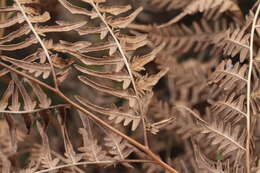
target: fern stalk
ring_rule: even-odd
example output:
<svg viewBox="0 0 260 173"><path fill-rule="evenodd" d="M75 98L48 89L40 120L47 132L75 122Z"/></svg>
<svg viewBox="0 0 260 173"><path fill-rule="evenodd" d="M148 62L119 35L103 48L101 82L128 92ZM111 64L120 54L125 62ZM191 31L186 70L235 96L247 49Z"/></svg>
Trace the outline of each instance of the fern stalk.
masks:
<svg viewBox="0 0 260 173"><path fill-rule="evenodd" d="M258 0L258 5L253 21L251 30L250 41L250 49L249 66L248 76L247 85L247 133L246 150L246 167L247 173L250 173L250 146L251 132L250 134L251 128L250 130L251 122L250 104L251 90L251 81L252 77L253 61L253 49L254 35L256 27L257 20L260 10L260 4Z"/></svg>
<svg viewBox="0 0 260 173"><path fill-rule="evenodd" d="M29 27L35 36L37 40L40 44L43 49L46 56L49 62L51 68L54 84L56 89L58 89L58 83L55 72L53 64L50 56L47 49L44 44L40 37L34 28L34 27L27 16L24 10L19 1L20 0L15 0L15 1L18 6L18 7L27 23L29 26Z"/></svg>
<svg viewBox="0 0 260 173"><path fill-rule="evenodd" d="M58 105L50 106L46 108L40 108L31 110L27 110L21 111L23 110L15 111L1 110L0 113L19 115L24 114L36 113L42 111L47 110L60 108L64 107L68 107L71 105L67 104L60 104Z"/></svg>

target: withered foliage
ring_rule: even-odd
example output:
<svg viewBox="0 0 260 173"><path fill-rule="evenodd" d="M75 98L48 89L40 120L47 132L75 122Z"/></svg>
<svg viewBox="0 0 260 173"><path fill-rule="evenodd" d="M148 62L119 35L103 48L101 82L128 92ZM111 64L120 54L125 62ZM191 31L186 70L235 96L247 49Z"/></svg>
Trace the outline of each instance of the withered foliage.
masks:
<svg viewBox="0 0 260 173"><path fill-rule="evenodd" d="M56 173L113 172L154 173L165 172L178 173L253 173L260 171L260 135L259 131L260 125L260 46L260 3L251 4L250 9L244 10L239 0L90 0L18 0L8 1L2 0L0 11L0 162L0 170L4 173L42 173L47 172Z"/></svg>

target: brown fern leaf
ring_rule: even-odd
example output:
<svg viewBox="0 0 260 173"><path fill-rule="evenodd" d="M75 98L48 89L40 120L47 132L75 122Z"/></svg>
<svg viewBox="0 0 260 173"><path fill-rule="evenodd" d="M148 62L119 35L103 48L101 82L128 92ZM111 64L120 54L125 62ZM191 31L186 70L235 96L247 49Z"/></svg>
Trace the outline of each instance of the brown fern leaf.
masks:
<svg viewBox="0 0 260 173"><path fill-rule="evenodd" d="M50 149L49 140L47 135L45 131L44 130L44 129L40 123L41 122L37 122L37 127L40 135L41 135L43 147L42 150L40 154L40 159L41 157L40 161L43 168L55 168L58 164L60 160L58 158L54 158L53 160Z"/></svg>
<svg viewBox="0 0 260 173"><path fill-rule="evenodd" d="M43 49L40 48L35 50L31 45L36 45L41 38L37 38L38 35L46 36L45 34L49 32L63 32L72 30L82 26L87 22L72 23L69 25L58 26L40 27L41 23L48 21L51 19L50 13L28 5L35 2L29 2L24 3L19 1L21 6L21 9L19 5L14 3L12 7L13 8L11 18L6 18L8 24L1 23L1 28L13 27L12 32L8 33L2 37L1 46L0 50L5 50L9 52L15 51L20 49L25 50L25 55L27 50L29 54L25 58L21 57L13 57L11 58L2 54L0 60L9 64L14 68L18 68L24 72L34 73L35 78L41 76L45 79L49 77L51 73L55 73L54 69L52 69L52 63L49 59L55 56L51 51L50 55L46 54L45 47L44 45L41 45ZM12 80L11 83L14 82L14 87L12 95L8 94L2 99L5 108L8 108L12 111L18 112L23 110L20 110L20 106L22 103L25 111L34 111L38 108L47 108L51 106L51 102L39 85L33 84L28 81L27 82L32 89L32 91L28 87L23 80L23 78L18 78L18 76L12 73L11 76ZM9 73L9 70L5 69L1 69L1 77ZM11 105L6 105L11 95L12 97ZM29 34L32 30L36 32L36 34ZM39 102L38 103L33 96L37 97ZM9 12L10 10L7 10L3 12ZM28 24L32 25L29 28ZM52 76L56 79L55 75ZM22 96L22 99L19 97ZM48 59L48 63L46 60ZM9 91L12 89L8 89Z"/></svg>
<svg viewBox="0 0 260 173"><path fill-rule="evenodd" d="M226 95L224 99L223 97L223 100L219 100L211 107L212 111L212 113L218 116L225 122L229 122L233 124L234 124L247 117L245 110L245 97L246 96L242 95L237 98L235 93L231 93L231 95Z"/></svg>
<svg viewBox="0 0 260 173"><path fill-rule="evenodd" d="M82 152L83 152L83 159L89 160L90 161L95 162L111 159L107 156L107 152L104 150L103 149L101 145L99 145L97 140L94 136L94 133L90 123L91 123L90 119L85 116L80 112L79 113L80 117L84 128L80 128L79 131L83 138L83 146L77 149Z"/></svg>
<svg viewBox="0 0 260 173"><path fill-rule="evenodd" d="M76 153L74 150L73 146L69 137L67 128L65 124L66 122L66 116L65 111L59 112L60 115L58 116L58 120L61 130L62 136L63 138L65 151L64 154L69 161L70 162L75 163L79 162L82 158L82 155Z"/></svg>
<svg viewBox="0 0 260 173"><path fill-rule="evenodd" d="M147 127L146 127L149 132L156 135L157 134L162 130L171 130L175 124L177 119L174 115L173 110L172 112L172 107L169 103L157 100L158 99L153 99L150 105L148 115L153 115L148 117L147 117L151 123L147 124Z"/></svg>
<svg viewBox="0 0 260 173"><path fill-rule="evenodd" d="M196 0L194 1L193 1L185 7L181 13L172 19L168 22L159 26L159 27L163 27L168 26L181 20L184 16L192 14L199 12L205 12L213 9L215 13L220 14L218 13L222 13L226 11L229 11L239 16L242 16L241 11L236 1L232 0ZM211 15L207 15L208 17L210 16L214 16L212 13Z"/></svg>
<svg viewBox="0 0 260 173"><path fill-rule="evenodd" d="M185 7L190 3L191 3L192 0L148 0L151 5L158 9L164 9L168 10L177 9L181 9Z"/></svg>
<svg viewBox="0 0 260 173"><path fill-rule="evenodd" d="M240 60L241 63L245 61L245 59L248 59L249 53L249 40L250 34L245 32L245 30L237 28L238 29L230 29L225 32L220 34L215 37L214 41L220 49L223 49L223 54L226 55L233 57L239 54Z"/></svg>
<svg viewBox="0 0 260 173"><path fill-rule="evenodd" d="M39 60L41 64L42 63L46 62L46 57L43 51L41 50L43 49L38 49L35 53L31 54L21 60L28 62L29 63L31 63L33 61ZM7 74L8 72L9 74L9 70L5 69L2 69L0 72L0 77L1 77ZM15 67L13 64L12 67Z"/></svg>
<svg viewBox="0 0 260 173"><path fill-rule="evenodd" d="M114 123L119 123L123 122L124 126L126 126L132 122L131 129L134 131L138 126L141 120L140 116L137 116L135 112L131 109L127 111L122 111L118 108L114 107L110 108L106 108L98 106L89 102L87 99L83 98L80 96L76 96L76 98L78 101L89 109L93 111L97 112L101 114L109 116L108 118L109 120L113 120L116 122Z"/></svg>
<svg viewBox="0 0 260 173"><path fill-rule="evenodd" d="M106 134L108 135L104 138L105 142L105 146L108 147L108 153L114 158L112 159L119 160L123 160L127 158L133 151L133 147L129 144L121 137L117 135L113 134Z"/></svg>
<svg viewBox="0 0 260 173"><path fill-rule="evenodd" d="M200 131L200 129L191 118L185 118L181 117L183 118L178 118L176 123L174 124L175 126L174 128L177 134L183 139L187 139L199 133Z"/></svg>
<svg viewBox="0 0 260 173"><path fill-rule="evenodd" d="M75 68L80 72L86 74L83 76L78 76L80 81L94 89L105 93L109 95L128 100L129 109L134 109L134 112L142 113L140 110L135 110L142 101L142 97L146 95L146 92L150 92L151 86L155 85L164 72L146 79L151 79L146 83L150 85L145 88L137 84L144 80L138 73L134 72L137 68L140 69L149 62L153 60L157 52L155 51L149 54L137 57L137 56L132 57L128 52L141 48L147 44L147 35L132 35L119 32L114 29L117 28L124 28L133 21L135 17L139 14L142 8L137 9L129 15L125 17L124 13L131 9L129 5L123 6L106 6L106 4L98 5L90 1L88 2L93 8L92 14L93 13L97 14L90 17L99 19L98 25L92 31L88 28L85 30L82 28L77 29L80 35L98 34L103 41L78 50L70 51L66 49L59 50L73 56L84 64L84 66L74 65ZM91 52L99 52L104 51L108 52L106 56L98 57L88 56L87 54ZM141 119L139 118L135 120L125 119L124 125L129 124L132 120L134 123L131 129L136 129ZM88 107L93 110L95 106L95 111L101 113L102 108L98 106L88 104ZM93 70L87 67L91 65L95 65L102 66L103 70ZM109 113L110 119L116 119L116 123L123 121L125 118L120 117L110 116L112 113ZM121 87L117 88L113 87L113 83L122 83ZM99 82L101 78L106 79L102 84ZM70 6L69 8L66 4L66 9L73 8ZM112 112L114 111L106 109L106 115L107 111ZM118 17L119 14L123 14L123 16ZM126 67L127 72L125 71L124 66ZM112 13L115 16L111 16ZM144 61L140 61L141 58Z"/></svg>
<svg viewBox="0 0 260 173"><path fill-rule="evenodd" d="M178 106L173 107L171 113L175 118L176 116L176 121L173 125L172 129L183 139L185 140L186 139L196 135L200 134L201 127L199 126L196 120L197 119L204 121L196 110L191 110L191 109L187 107L182 105L178 105ZM192 117L195 116L195 119L194 118L194 117ZM189 115L194 115L191 116Z"/></svg>
<svg viewBox="0 0 260 173"><path fill-rule="evenodd" d="M119 28L124 28L128 26L136 17L143 9L144 8L140 7L137 9L132 13L128 16L124 17L114 18L114 19L110 17L107 18L108 24L112 26L112 27Z"/></svg>
<svg viewBox="0 0 260 173"><path fill-rule="evenodd" d="M139 92L144 94L142 95L145 95L145 91L150 91L150 92L152 91L152 87L156 85L161 78L169 71L169 68L164 68L166 69L162 69L161 71L154 75L148 76L150 77L146 76L142 77L138 79L137 84L137 88L141 91Z"/></svg>
<svg viewBox="0 0 260 173"><path fill-rule="evenodd" d="M222 153L223 156L228 155L232 152L240 150L244 152L246 150L244 146L245 142L245 136L246 138L245 130L243 130L238 126L232 126L228 123L224 123L223 121L217 120L214 117L210 124L202 124L202 128L200 133L205 134L207 134L207 138L211 141L211 145L216 145L218 146L218 150Z"/></svg>
<svg viewBox="0 0 260 173"><path fill-rule="evenodd" d="M63 80L69 75L69 66L75 63L74 67L79 72L84 73L84 76L79 76L80 81L93 88L96 92L100 91L108 95L118 97L129 101L127 102L123 101L126 106L125 110L130 110L135 114L143 119L145 115L143 115L145 108L140 105L145 99L146 95L151 92L152 88L166 72L166 70L162 71L156 75L148 76L142 76L139 71L145 69L144 65L154 60L157 53L163 46L149 53L142 55L135 53L137 49L141 49L148 44L147 34L134 34L134 32L124 31L120 28L126 28L137 16L142 11L142 7L134 9L129 5L117 5L113 3L107 3L103 0L97 1L82 0L81 4L73 3L67 0L58 0L57 3L72 16L77 15L84 17L84 20L75 21L73 19L57 21L56 19L53 23L54 15L45 9L37 8L38 5L41 6L41 2L30 2L15 4L5 12L11 11L15 14L0 23L0 28L5 28L17 25L21 27L13 32L3 36L0 49L8 51L16 51L20 49L28 49L33 52L33 46L39 46L44 50L41 52L46 58L36 58L36 52L24 58L1 56L1 60L7 63L11 63L13 67L32 73L36 78L42 75L44 79L52 76L56 88L61 85ZM30 96L31 93L27 94L23 94L27 88L23 87L20 81L18 89L23 98L25 105L29 104L26 110L34 110L37 106L46 108L51 105L44 91L38 86L29 83L40 103L39 106ZM66 39L62 40L54 38L51 34L66 34L74 30L74 34L85 35L91 37L98 35L102 40L87 39L89 40L71 42ZM125 126L132 121L133 123L132 129L136 129L140 122L140 118L129 121L129 120L124 121ZM94 65L100 66L103 70L90 69ZM122 117L113 117L118 122L122 122ZM20 42L16 43L11 42L18 38L22 38ZM80 5L85 5L89 7L87 10ZM7 74L9 70L5 70L2 74ZM14 82L17 86L18 79ZM65 53L69 58L64 57ZM76 36L77 40L81 39ZM102 79L106 79L101 83ZM116 85L121 87L114 87Z"/></svg>
<svg viewBox="0 0 260 173"><path fill-rule="evenodd" d="M7 156L1 151L0 152L0 158L2 163L1 164L2 170L1 168L2 172L10 173L11 171L11 163Z"/></svg>
<svg viewBox="0 0 260 173"><path fill-rule="evenodd" d="M8 106L9 109L13 111L18 111L20 109L21 103L19 102L18 87L15 87L14 92L12 95L12 99L11 104L12 105Z"/></svg>
<svg viewBox="0 0 260 173"><path fill-rule="evenodd" d="M12 80L13 78L15 84L19 90L19 91L22 96L24 103L24 109L27 110L33 110L36 106L37 102L36 104L36 101L33 101L31 97L27 91L26 90L24 86L21 81L20 81L18 77L15 73L11 73L12 77Z"/></svg>
<svg viewBox="0 0 260 173"><path fill-rule="evenodd" d="M160 44L157 44L159 45L155 47L150 53L140 56L136 56L132 57L131 63L130 66L131 64L131 69L135 72L139 72L145 70L144 66L150 62L153 62L151 61L155 60L157 54L164 48L166 44L164 43Z"/></svg>
<svg viewBox="0 0 260 173"><path fill-rule="evenodd" d="M97 77L110 79L113 80L120 82L123 82L123 88L128 88L129 84L130 86L131 80L129 76L126 72L117 72L119 73L111 72L113 73L105 72L101 72L93 70L86 68L83 67L76 64L75 63L74 67L81 72L87 74Z"/></svg>
<svg viewBox="0 0 260 173"><path fill-rule="evenodd" d="M184 104L192 105L207 99L210 100L210 99L215 100L215 98L219 96L220 89L213 86L211 87L207 87L207 81L208 77L211 73L211 69L216 63L213 57L212 61L206 62L201 62L194 59L190 59L185 61L179 64L175 58L170 56L160 58L156 62L160 64L161 67L167 66L171 69L168 73L168 81L170 90L176 94L171 94L171 99L172 103L176 104L176 102Z"/></svg>
<svg viewBox="0 0 260 173"><path fill-rule="evenodd" d="M7 122L9 128L9 132L11 145L12 152L15 153L17 151L18 147L17 132L17 125L14 118L9 114L4 114L4 116Z"/></svg>
<svg viewBox="0 0 260 173"><path fill-rule="evenodd" d="M83 147L78 148L79 151L83 153L83 159L88 160L92 162L96 162L104 160L109 156L107 156L105 151L103 150L101 146L99 146L97 140L95 139L89 139L89 136L87 130L83 128L81 128L80 127L79 132L82 136L83 137L84 145Z"/></svg>
<svg viewBox="0 0 260 173"><path fill-rule="evenodd" d="M153 41L153 45L157 45L165 41L166 45L165 49L169 54L176 53L185 53L191 51L195 52L195 53L207 50L210 46L214 46L213 42L213 38L218 35L222 35L226 32L228 28L234 28L236 24L232 23L228 23L227 20L219 20L212 22L207 21L203 19L198 22L194 21L190 27L190 25L180 24L169 27L159 29L153 26L143 29L137 25L136 30L143 30L148 33L148 38ZM213 49L211 53L213 54L215 49Z"/></svg>
<svg viewBox="0 0 260 173"><path fill-rule="evenodd" d="M200 114L186 107L182 106L177 106L176 108L184 113L184 117L188 117L190 116L197 121L199 122L195 123L194 124L194 120L190 121L194 128L195 125L194 131L190 131L195 135L197 131L197 135L200 134L205 135L203 139L207 139L210 143L210 145L217 146L217 149L221 152L223 156L227 156L230 155L236 151L239 151L238 154L244 154L246 150L245 147L246 131L243 129L238 125L232 125L228 122L229 123L226 123L222 120L218 119L211 113L209 109L206 110L207 116L209 120L207 121L201 118ZM196 139L200 139L202 138L198 138Z"/></svg>
<svg viewBox="0 0 260 173"><path fill-rule="evenodd" d="M260 106L259 108L260 102L260 89L259 91L260 82L258 78L256 81L254 81L252 89L251 98L251 102L249 103L251 103L250 107L251 105L251 110L253 114L254 115L258 114L260 111Z"/></svg>
<svg viewBox="0 0 260 173"><path fill-rule="evenodd" d="M204 172L217 172L234 173L242 173L244 172L244 168L239 165L236 162L235 165L230 166L230 165L229 161L224 162L218 161L213 161L209 159L203 154L198 145L193 142L194 153L195 153L196 162L200 169L200 171Z"/></svg>
<svg viewBox="0 0 260 173"><path fill-rule="evenodd" d="M28 35L30 32L29 27L26 25L21 26L19 29L18 29L0 38L0 44L7 43L5 42L10 42L24 35Z"/></svg>
<svg viewBox="0 0 260 173"><path fill-rule="evenodd" d="M8 87L5 91L0 101L0 108L1 110L5 110L8 105L8 101L9 99L12 95L14 91L14 82L13 80L9 82Z"/></svg>
<svg viewBox="0 0 260 173"><path fill-rule="evenodd" d="M5 56L4 58L2 55L1 59L3 59L5 61L9 62L14 65L22 69L29 71L31 73L35 73L35 77L42 75L43 79L44 79L48 78L51 72L51 68L49 64L46 64L32 63L20 60L18 60L8 57Z"/></svg>
<svg viewBox="0 0 260 173"><path fill-rule="evenodd" d="M246 87L247 77L247 72L248 68L247 64L245 64L241 65L238 61L235 65L233 65L231 60L230 59L228 60L223 60L217 67L210 77L209 81L210 80L209 84L216 83L219 87L224 89L225 90L230 91L235 88L236 88L236 91L241 92L241 90L245 88Z"/></svg>

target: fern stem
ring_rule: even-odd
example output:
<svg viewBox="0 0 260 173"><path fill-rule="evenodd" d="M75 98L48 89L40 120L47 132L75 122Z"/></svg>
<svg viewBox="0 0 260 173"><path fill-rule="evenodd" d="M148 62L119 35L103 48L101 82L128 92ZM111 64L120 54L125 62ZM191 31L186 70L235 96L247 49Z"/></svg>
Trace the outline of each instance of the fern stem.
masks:
<svg viewBox="0 0 260 173"><path fill-rule="evenodd" d="M133 75L132 71L127 58L123 49L120 43L115 35L113 31L103 16L98 9L96 5L92 0L91 3L91 4L97 13L99 17L106 26L109 32L115 41L119 51L122 56L124 63L127 69L129 75L131 79L131 82L133 86L135 93L135 94L138 99L138 92ZM141 112L142 125L143 127L144 143L146 147L149 147L148 140L148 138L146 130L146 125L143 113ZM140 102L139 102L137 98L138 106L141 108ZM140 109L141 111L143 110L141 109Z"/></svg>
<svg viewBox="0 0 260 173"><path fill-rule="evenodd" d="M58 96L71 105L71 106L80 111L94 120L103 126L116 134L120 136L139 149L144 152L148 156L156 163L170 173L178 173L178 171L177 171L169 165L161 160L157 155L150 150L147 146L143 145L134 139L126 135L110 125L106 122L87 110L83 107L73 101L66 96L59 90L51 86L50 86L43 82L29 75L10 66L5 64L0 61L0 66L6 68L11 71L28 79L32 81L51 91Z"/></svg>
<svg viewBox="0 0 260 173"><path fill-rule="evenodd" d="M250 106L251 88L252 73L253 65L253 58L254 54L253 53L253 49L254 35L256 27L257 20L260 10L260 4L258 0L258 6L253 20L250 37L250 49L249 66L248 74L247 87L247 133L246 150L246 169L247 173L250 173L250 144L251 134L250 135L251 128L250 130L251 122L251 117Z"/></svg>
<svg viewBox="0 0 260 173"><path fill-rule="evenodd" d="M62 107L70 107L70 105L68 104L61 104L57 105L51 106L47 108L42 108L30 110L26 111L28 110L22 111L10 111L0 110L0 113L16 114L18 115L23 114L34 113L46 110L54 109Z"/></svg>
<svg viewBox="0 0 260 173"><path fill-rule="evenodd" d="M56 89L58 89L58 83L55 72L53 64L50 56L47 49L44 44L40 37L34 28L34 27L27 16L24 10L19 1L20 0L15 0L16 3L26 21L29 26L29 27L35 36L37 40L43 49L46 56L49 62L51 68L54 84Z"/></svg>

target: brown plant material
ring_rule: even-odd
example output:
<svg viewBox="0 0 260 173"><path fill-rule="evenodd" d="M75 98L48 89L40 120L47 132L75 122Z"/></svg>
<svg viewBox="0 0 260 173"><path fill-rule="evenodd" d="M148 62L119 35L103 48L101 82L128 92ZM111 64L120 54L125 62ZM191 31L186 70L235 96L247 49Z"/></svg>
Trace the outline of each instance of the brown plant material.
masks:
<svg viewBox="0 0 260 173"><path fill-rule="evenodd" d="M259 20L260 5L257 1L247 14L238 0L155 0L137 1L133 5L131 1L91 0L56 0L51 2L39 0L16 0L7 6L4 2L0 9L0 27L1 31L0 42L0 137L0 171L6 173L17 172L21 173L70 172L74 173L95 172L140 172L199 173L217 172L226 173L252 173L260 169L258 161L260 157L259 148L260 78L259 38L260 18ZM162 23L171 18L168 23Z"/></svg>

